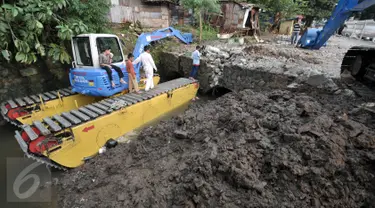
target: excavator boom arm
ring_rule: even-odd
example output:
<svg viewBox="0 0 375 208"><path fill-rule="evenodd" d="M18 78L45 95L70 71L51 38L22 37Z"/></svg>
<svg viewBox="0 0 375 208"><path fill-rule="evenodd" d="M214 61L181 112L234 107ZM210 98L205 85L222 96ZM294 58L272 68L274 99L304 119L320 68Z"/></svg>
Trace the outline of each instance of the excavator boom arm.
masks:
<svg viewBox="0 0 375 208"><path fill-rule="evenodd" d="M188 44L192 43L193 39L191 33L182 33L178 30L171 27L161 29L148 33L142 33L137 40L133 53L134 57L137 58L143 51L145 46L149 45L152 42L160 40L165 38L174 36L179 39L182 43Z"/></svg>
<svg viewBox="0 0 375 208"><path fill-rule="evenodd" d="M362 11L366 9L375 4L375 0L368 0L364 1L359 4L350 10L353 12L357 12Z"/></svg>
<svg viewBox="0 0 375 208"><path fill-rule="evenodd" d="M192 43L193 39L193 37L191 33L182 33L178 30L171 27L167 27L169 28L165 28L154 31L150 33L142 33L137 40L135 47L133 51L134 58L136 58L144 51L144 47L148 45L152 42L156 41L173 36L177 38L182 42L186 44L188 44ZM137 74L139 74L139 70L141 66L141 62L135 66L135 70Z"/></svg>
<svg viewBox="0 0 375 208"><path fill-rule="evenodd" d="M366 0L358 4L358 0L340 0L336 6L331 16L321 31L318 31L317 37L316 38L309 47L309 48L314 49L320 49L328 40L341 25L348 19L350 15L354 12L362 11L371 6L375 4L375 0Z"/></svg>

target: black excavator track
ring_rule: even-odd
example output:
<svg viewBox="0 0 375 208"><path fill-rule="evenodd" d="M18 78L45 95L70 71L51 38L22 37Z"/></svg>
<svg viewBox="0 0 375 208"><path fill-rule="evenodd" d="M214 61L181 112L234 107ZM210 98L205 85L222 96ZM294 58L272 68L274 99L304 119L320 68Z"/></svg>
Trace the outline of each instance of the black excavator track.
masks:
<svg viewBox="0 0 375 208"><path fill-rule="evenodd" d="M7 114L10 110L19 109L18 111L30 112L34 110L40 109L40 105L42 101L45 103L64 97L76 95L77 93L73 92L71 87L67 88L57 90L29 96L21 97L13 99L10 99L0 104L0 108L1 110L0 112L3 118L8 122L15 126L20 127L22 126L22 124L18 122L14 119L15 120L10 119Z"/></svg>
<svg viewBox="0 0 375 208"><path fill-rule="evenodd" d="M349 49L345 55L342 62L341 67L341 79L343 83L351 89L358 95L366 99L374 100L375 98L375 47L365 46L356 46Z"/></svg>

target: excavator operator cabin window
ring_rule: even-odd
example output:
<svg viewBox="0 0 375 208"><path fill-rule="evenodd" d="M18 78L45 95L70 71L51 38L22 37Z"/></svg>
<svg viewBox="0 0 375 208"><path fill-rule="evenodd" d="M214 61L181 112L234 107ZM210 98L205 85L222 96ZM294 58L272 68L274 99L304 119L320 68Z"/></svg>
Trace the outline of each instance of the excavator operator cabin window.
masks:
<svg viewBox="0 0 375 208"><path fill-rule="evenodd" d="M77 65L80 66L93 66L92 58L91 53L89 37L74 37L73 40L74 49L75 53L75 60Z"/></svg>
<svg viewBox="0 0 375 208"><path fill-rule="evenodd" d="M111 49L111 53L113 54L112 63L116 63L124 61L123 60L122 52L117 38L115 37L99 37L96 39L97 43L98 53L100 54L104 52L105 48L110 47Z"/></svg>

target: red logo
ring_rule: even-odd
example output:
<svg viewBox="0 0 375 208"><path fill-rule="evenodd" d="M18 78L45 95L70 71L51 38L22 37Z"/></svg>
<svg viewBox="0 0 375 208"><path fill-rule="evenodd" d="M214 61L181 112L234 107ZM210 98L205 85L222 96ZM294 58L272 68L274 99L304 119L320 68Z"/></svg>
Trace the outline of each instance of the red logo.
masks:
<svg viewBox="0 0 375 208"><path fill-rule="evenodd" d="M95 128L95 126L93 125L86 127L82 130L82 132L86 132L86 133L91 130Z"/></svg>
<svg viewBox="0 0 375 208"><path fill-rule="evenodd" d="M86 74L86 72L73 72L74 75L80 75L85 76Z"/></svg>

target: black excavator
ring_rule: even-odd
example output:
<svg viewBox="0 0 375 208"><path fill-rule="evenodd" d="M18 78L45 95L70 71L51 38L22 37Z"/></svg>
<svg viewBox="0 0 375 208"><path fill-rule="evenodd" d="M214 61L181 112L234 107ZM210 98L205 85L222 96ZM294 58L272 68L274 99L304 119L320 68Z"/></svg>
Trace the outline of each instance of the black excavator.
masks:
<svg viewBox="0 0 375 208"><path fill-rule="evenodd" d="M345 55L341 67L341 73L342 75L351 73L349 74L357 80L366 83L367 85L371 83L365 81L370 81L375 82L375 44L373 47L369 46L356 46L349 49Z"/></svg>

